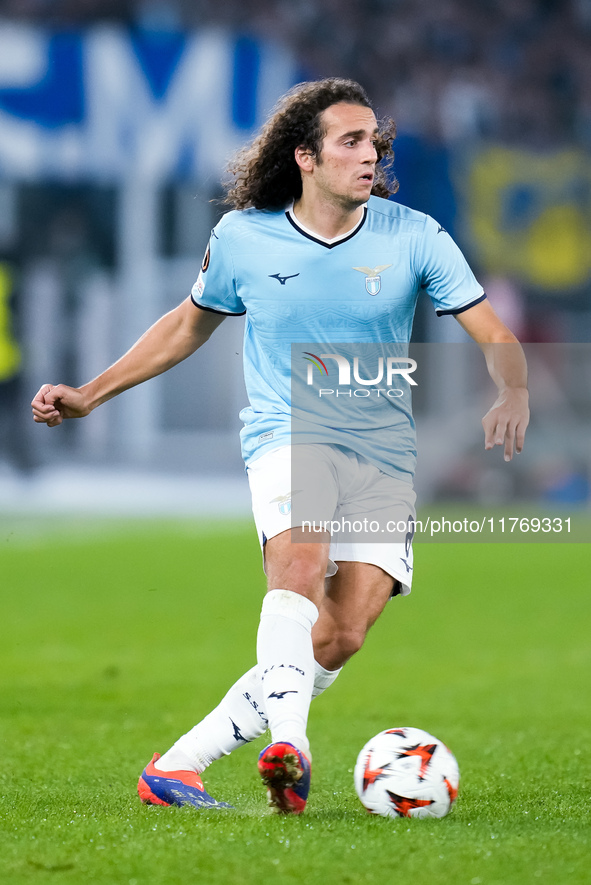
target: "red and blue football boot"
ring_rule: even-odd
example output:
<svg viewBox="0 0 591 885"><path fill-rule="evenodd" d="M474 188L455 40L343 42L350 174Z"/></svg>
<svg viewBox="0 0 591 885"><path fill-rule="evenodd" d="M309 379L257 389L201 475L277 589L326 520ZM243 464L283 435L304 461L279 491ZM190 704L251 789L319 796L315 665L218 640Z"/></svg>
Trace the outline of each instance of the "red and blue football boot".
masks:
<svg viewBox="0 0 591 885"><path fill-rule="evenodd" d="M229 804L217 801L206 792L200 776L195 771L183 770L167 772L158 771L153 764L160 758L160 754L155 753L151 761L144 770L138 781L138 793L142 803L166 806L193 806L199 808L233 808Z"/></svg>
<svg viewBox="0 0 591 885"><path fill-rule="evenodd" d="M258 770L266 787L269 806L275 813L284 814L301 814L305 808L310 787L311 771L311 765L309 759L291 743L283 742L277 742L271 744L261 752L258 762Z"/></svg>

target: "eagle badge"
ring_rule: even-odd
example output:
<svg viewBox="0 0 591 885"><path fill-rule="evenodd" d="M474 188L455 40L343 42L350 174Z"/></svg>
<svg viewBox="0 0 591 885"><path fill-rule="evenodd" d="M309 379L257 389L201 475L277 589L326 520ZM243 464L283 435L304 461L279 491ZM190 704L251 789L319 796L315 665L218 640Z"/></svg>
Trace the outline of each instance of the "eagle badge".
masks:
<svg viewBox="0 0 591 885"><path fill-rule="evenodd" d="M353 269L366 274L365 283L365 288L369 295L375 296L381 291L381 278L380 274L393 265L390 264L376 266L375 268L363 266L355 267Z"/></svg>
<svg viewBox="0 0 591 885"><path fill-rule="evenodd" d="M288 494L277 497L271 500L270 503L277 503L279 511L282 515L288 515L291 511L291 500L294 495L299 493L299 489L295 491L290 491Z"/></svg>

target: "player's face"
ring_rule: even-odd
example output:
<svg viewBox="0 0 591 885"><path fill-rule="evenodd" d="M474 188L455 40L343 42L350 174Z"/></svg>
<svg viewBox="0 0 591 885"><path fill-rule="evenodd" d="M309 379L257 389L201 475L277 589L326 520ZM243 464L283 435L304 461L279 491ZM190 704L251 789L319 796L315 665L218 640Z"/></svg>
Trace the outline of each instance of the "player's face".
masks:
<svg viewBox="0 0 591 885"><path fill-rule="evenodd" d="M321 118L326 133L322 143L321 153L314 163L313 176L315 185L323 195L351 208L361 205L369 199L374 180L377 155L375 144L378 130L375 116L372 110L363 106L341 102L330 107L324 111Z"/></svg>

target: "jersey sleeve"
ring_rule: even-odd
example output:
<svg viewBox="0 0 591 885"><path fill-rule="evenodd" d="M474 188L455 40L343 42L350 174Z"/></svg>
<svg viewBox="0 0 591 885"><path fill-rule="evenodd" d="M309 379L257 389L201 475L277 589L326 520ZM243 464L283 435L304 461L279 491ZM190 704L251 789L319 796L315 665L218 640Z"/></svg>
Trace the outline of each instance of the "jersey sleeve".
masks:
<svg viewBox="0 0 591 885"><path fill-rule="evenodd" d="M483 288L477 281L462 253L447 231L432 218L427 215L424 232L417 251L418 267L416 268L421 287L429 294L438 316L449 314L458 314L470 308L486 298Z"/></svg>
<svg viewBox="0 0 591 885"><path fill-rule="evenodd" d="M203 260L199 275L191 291L191 298L194 304L199 308L221 314L239 316L245 314L246 310L236 291L236 283L231 252L221 231L213 229Z"/></svg>

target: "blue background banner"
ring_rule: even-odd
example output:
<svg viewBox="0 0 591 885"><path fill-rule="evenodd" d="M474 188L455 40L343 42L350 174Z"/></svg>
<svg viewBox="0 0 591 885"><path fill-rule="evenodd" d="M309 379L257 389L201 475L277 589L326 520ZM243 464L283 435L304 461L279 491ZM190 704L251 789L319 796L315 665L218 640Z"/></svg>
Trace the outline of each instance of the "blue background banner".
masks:
<svg viewBox="0 0 591 885"><path fill-rule="evenodd" d="M97 26L86 30L54 33L27 26L0 27L0 177L31 180L49 177L59 180L97 178L117 181L131 173L144 174L158 180L203 179L220 174L230 154L259 127L276 99L296 82L297 67L289 52L269 42L214 29L183 33L130 31L118 26Z"/></svg>

